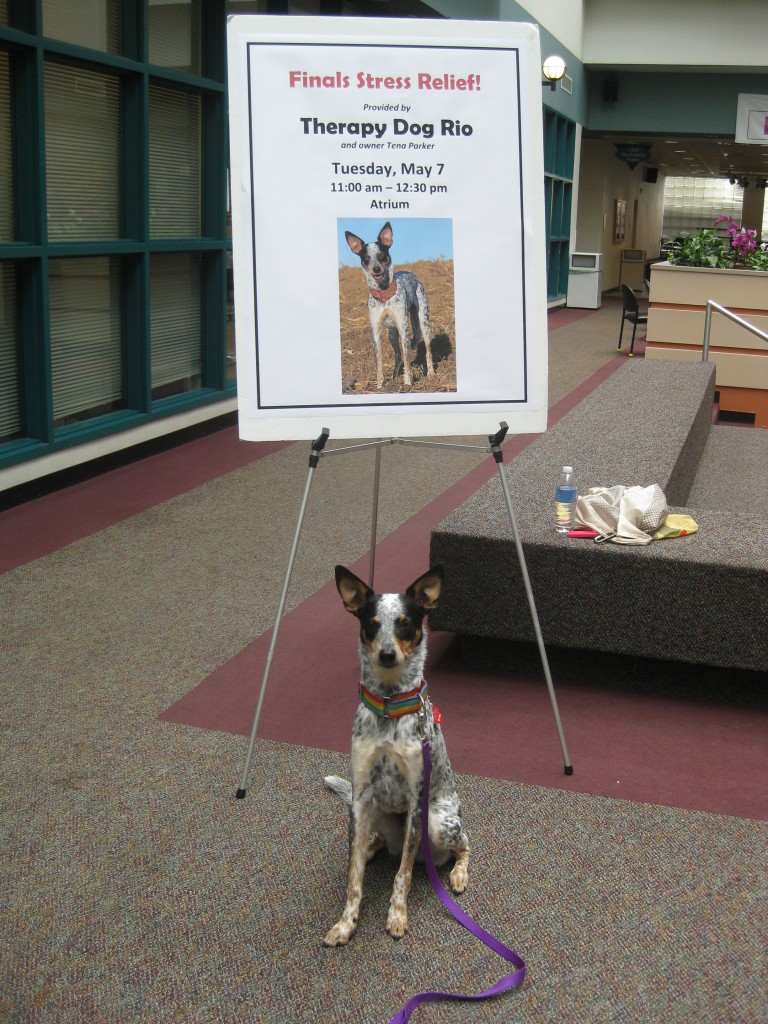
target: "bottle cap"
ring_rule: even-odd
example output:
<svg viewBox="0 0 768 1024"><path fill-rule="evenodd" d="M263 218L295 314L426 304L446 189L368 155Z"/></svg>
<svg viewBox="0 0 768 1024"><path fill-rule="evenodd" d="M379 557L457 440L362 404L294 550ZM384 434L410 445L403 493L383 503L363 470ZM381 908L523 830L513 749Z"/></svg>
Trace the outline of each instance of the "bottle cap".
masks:
<svg viewBox="0 0 768 1024"><path fill-rule="evenodd" d="M571 466L563 466L563 472L566 473L572 473L573 471L573 467Z"/></svg>

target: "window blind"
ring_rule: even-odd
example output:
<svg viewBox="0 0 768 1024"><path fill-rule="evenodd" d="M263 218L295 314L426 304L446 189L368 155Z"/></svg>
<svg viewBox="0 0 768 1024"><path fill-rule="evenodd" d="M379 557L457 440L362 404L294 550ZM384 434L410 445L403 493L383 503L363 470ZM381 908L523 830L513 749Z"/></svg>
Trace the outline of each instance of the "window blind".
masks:
<svg viewBox="0 0 768 1024"><path fill-rule="evenodd" d="M49 239L58 241L115 238L120 237L120 100L118 79L114 76L100 74L83 69L49 63L45 66L45 134Z"/></svg>
<svg viewBox="0 0 768 1024"><path fill-rule="evenodd" d="M81 259L58 259L49 261L49 281L54 424L59 427L97 416L121 407L123 391L123 349L121 323L120 259L116 257L96 257Z"/></svg>
<svg viewBox="0 0 768 1024"><path fill-rule="evenodd" d="M12 161L12 139L8 53L0 50L0 242L14 241L13 188Z"/></svg>
<svg viewBox="0 0 768 1024"><path fill-rule="evenodd" d="M199 236L201 228L201 107L199 96L150 85L149 94L149 164L150 186L150 237L155 238L166 237L171 238Z"/></svg>
<svg viewBox="0 0 768 1024"><path fill-rule="evenodd" d="M155 400L200 387L202 379L202 357L201 260L199 254L190 253L155 254L151 258L150 302L151 312L151 358L152 396Z"/></svg>
<svg viewBox="0 0 768 1024"><path fill-rule="evenodd" d="M19 390L19 371L18 342L16 329L15 268L12 263L1 263L0 268L0 442L6 442L20 436L21 416Z"/></svg>
<svg viewBox="0 0 768 1024"><path fill-rule="evenodd" d="M149 0L148 15L149 63L168 68L199 74L201 69L201 0Z"/></svg>
<svg viewBox="0 0 768 1024"><path fill-rule="evenodd" d="M43 36L109 53L118 53L120 40L119 22L120 0L43 0L42 8L43 20Z"/></svg>

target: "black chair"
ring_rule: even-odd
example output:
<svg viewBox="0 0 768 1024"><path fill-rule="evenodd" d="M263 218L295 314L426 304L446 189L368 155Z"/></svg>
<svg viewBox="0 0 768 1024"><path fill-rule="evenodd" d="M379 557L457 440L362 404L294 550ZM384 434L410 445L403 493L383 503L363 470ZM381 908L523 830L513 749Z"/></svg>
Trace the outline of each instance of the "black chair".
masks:
<svg viewBox="0 0 768 1024"><path fill-rule="evenodd" d="M633 356L636 330L638 324L647 324L648 318L647 313L641 313L637 299L633 290L625 284L621 284L621 288L623 299L623 306L620 335L618 345L618 351L621 351L624 324L627 320L633 324L633 328L631 342L629 352L629 356Z"/></svg>

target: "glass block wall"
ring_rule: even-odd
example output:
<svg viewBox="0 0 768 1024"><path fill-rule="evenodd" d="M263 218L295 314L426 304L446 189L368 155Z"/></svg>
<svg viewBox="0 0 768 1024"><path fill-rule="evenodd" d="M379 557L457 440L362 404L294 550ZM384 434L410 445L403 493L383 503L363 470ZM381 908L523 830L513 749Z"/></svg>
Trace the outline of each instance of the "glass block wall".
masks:
<svg viewBox="0 0 768 1024"><path fill-rule="evenodd" d="M743 189L726 178L703 178L684 176L670 176L665 179L662 235L666 239L671 239L683 232L689 232L712 227L714 220L721 216L730 216L740 223L742 214ZM764 238L768 238L768 217L764 209L762 230Z"/></svg>

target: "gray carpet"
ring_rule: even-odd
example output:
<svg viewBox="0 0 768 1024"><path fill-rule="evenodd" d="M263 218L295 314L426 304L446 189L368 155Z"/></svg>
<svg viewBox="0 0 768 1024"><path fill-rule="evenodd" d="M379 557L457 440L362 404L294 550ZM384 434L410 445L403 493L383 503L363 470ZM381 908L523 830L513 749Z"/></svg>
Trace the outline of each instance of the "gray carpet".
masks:
<svg viewBox="0 0 768 1024"><path fill-rule="evenodd" d="M708 441L687 504L692 508L718 509L738 513L751 512L760 515L768 515L768 430L718 425L711 428Z"/></svg>
<svg viewBox="0 0 768 1024"><path fill-rule="evenodd" d="M345 771L344 756L258 741L249 797L237 802L233 796L245 754L242 738L157 723L156 716L272 624L306 470L306 445L295 445L0 577L2 746L0 766L0 1021L4 1024L91 1024L387 1022L407 997L425 986L475 990L496 981L506 966L446 916L420 873L411 898L412 934L396 945L382 931L393 867L385 858L371 865L360 933L348 950L326 951L320 941L344 903L345 812L319 782L324 773ZM767 827L753 822L466 777L461 782L474 853L465 908L529 960L525 987L489 1005L420 1008L413 1022L494 1021L759 1023L768 1017L764 980ZM368 547L372 462L356 455L328 459L309 512L288 607L326 583L333 561L355 561ZM380 525L382 537L476 464L476 456L396 448L387 453ZM552 403L614 356L616 307L552 333L551 399Z"/></svg>
<svg viewBox="0 0 768 1024"><path fill-rule="evenodd" d="M384 856L370 864L359 933L347 949L325 950L321 939L345 901L346 812L320 782L323 773L346 771L345 756L258 741L252 790L244 802L233 799L232 769L243 753L240 739L151 723L113 738L99 753L81 744L82 759L30 769L11 758L26 783L4 790L6 845L2 939L3 1021L132 1024L181 1021L381 1024L411 995L423 989L481 990L499 979L508 967L445 914L420 869L410 899L411 933L397 944L383 932L394 864ZM461 902L466 911L525 957L530 969L523 987L488 1004L419 1008L413 1022L491 1021L697 1024L765 1022L764 978L767 827L756 823L463 776L460 780L472 845L471 885Z"/></svg>

